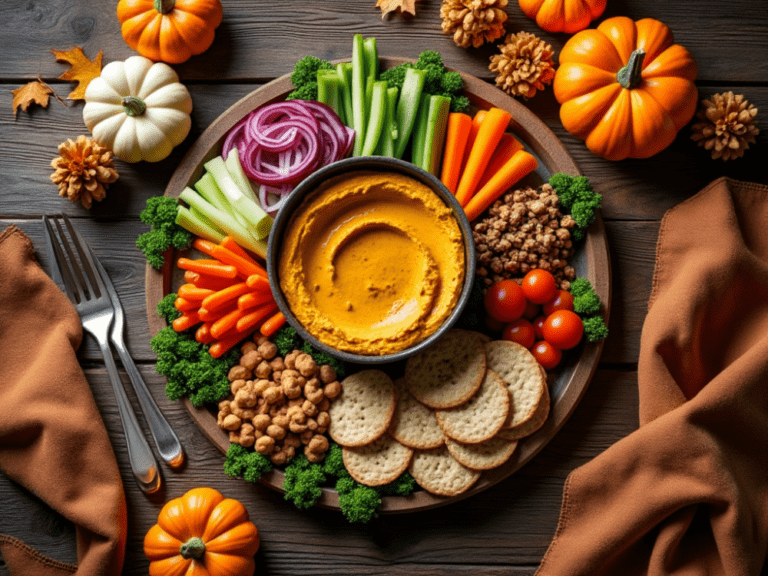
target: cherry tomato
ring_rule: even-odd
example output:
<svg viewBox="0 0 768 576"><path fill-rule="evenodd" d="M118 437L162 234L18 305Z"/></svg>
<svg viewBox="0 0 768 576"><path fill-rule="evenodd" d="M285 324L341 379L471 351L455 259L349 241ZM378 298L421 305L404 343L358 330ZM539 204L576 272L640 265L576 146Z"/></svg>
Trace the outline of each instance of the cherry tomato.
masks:
<svg viewBox="0 0 768 576"><path fill-rule="evenodd" d="M544 336L545 340L557 348L564 350L575 347L581 340L583 333L583 323L580 317L574 312L567 310L559 310L548 316L542 327L542 332Z"/></svg>
<svg viewBox="0 0 768 576"><path fill-rule="evenodd" d="M542 308L545 315L548 316L558 310L568 310L573 311L574 309L573 305L574 299L570 292L563 290L557 290L555 297L547 302L543 304Z"/></svg>
<svg viewBox="0 0 768 576"><path fill-rule="evenodd" d="M557 289L555 278L550 272L540 269L534 269L527 273L523 279L522 286L524 292L529 301L539 304L542 304L550 300L555 296Z"/></svg>
<svg viewBox="0 0 768 576"><path fill-rule="evenodd" d="M544 336L542 330L543 325L546 320L546 316L537 316L532 322L536 339L539 340L543 340Z"/></svg>
<svg viewBox="0 0 768 576"><path fill-rule="evenodd" d="M535 336L533 326L528 320L521 318L505 326L502 332L502 339L512 341L520 344L526 348L530 348L535 343Z"/></svg>
<svg viewBox="0 0 768 576"><path fill-rule="evenodd" d="M546 370L554 369L560 362L562 357L562 352L547 342L545 341L539 341L531 349L532 353L541 366Z"/></svg>
<svg viewBox="0 0 768 576"><path fill-rule="evenodd" d="M490 316L495 319L504 323L511 322L521 317L526 307L526 299L523 290L518 283L513 280L502 280L490 286L485 295L484 300L485 309Z"/></svg>
<svg viewBox="0 0 768 576"><path fill-rule="evenodd" d="M532 302L528 301L526 308L523 314L523 317L529 320L532 320L537 317L540 313L540 306Z"/></svg>

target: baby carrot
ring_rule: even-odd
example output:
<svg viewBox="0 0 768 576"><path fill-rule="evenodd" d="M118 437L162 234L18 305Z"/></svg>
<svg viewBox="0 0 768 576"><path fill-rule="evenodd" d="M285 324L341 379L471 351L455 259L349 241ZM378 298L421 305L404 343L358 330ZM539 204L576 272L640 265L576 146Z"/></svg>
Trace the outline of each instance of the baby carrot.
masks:
<svg viewBox="0 0 768 576"><path fill-rule="evenodd" d="M251 290L256 291L270 291L270 285L268 279L260 275L256 274L248 277L246 281L247 285Z"/></svg>
<svg viewBox="0 0 768 576"><path fill-rule="evenodd" d="M218 358L231 349L241 341L257 330L257 328L252 328L252 329L243 333L236 332L233 336L216 341L212 343L209 349L210 355L215 358Z"/></svg>
<svg viewBox="0 0 768 576"><path fill-rule="evenodd" d="M488 182L485 186L474 195L465 207L465 211L467 218L470 222L477 218L480 214L508 189L518 181L536 168L538 164L535 158L525 150L520 150L510 159L504 165Z"/></svg>
<svg viewBox="0 0 768 576"><path fill-rule="evenodd" d="M470 128L467 144L464 151L460 173L463 173L470 153L473 145L475 141L480 124L488 111L482 109L477 111L472 120L472 124Z"/></svg>
<svg viewBox="0 0 768 576"><path fill-rule="evenodd" d="M223 335L236 326L238 320L246 314L246 312L236 308L233 311L223 316L214 322L211 327L211 335L218 340Z"/></svg>
<svg viewBox="0 0 768 576"><path fill-rule="evenodd" d="M210 333L211 322L205 322L198 328L195 335L195 339L198 343L205 344L209 344L215 340Z"/></svg>
<svg viewBox="0 0 768 576"><path fill-rule="evenodd" d="M499 108L491 108L484 116L479 126L477 134L456 192L456 198L462 206L466 206L475 191L485 169L492 155L511 120L511 114Z"/></svg>
<svg viewBox="0 0 768 576"><path fill-rule="evenodd" d="M185 258L179 258L176 265L181 269L217 277L232 279L237 276L237 269L233 266L220 263L222 262L207 260L196 260Z"/></svg>
<svg viewBox="0 0 768 576"><path fill-rule="evenodd" d="M237 307L242 310L246 310L273 300L272 292L265 292L251 292L243 295L238 298Z"/></svg>
<svg viewBox="0 0 768 576"><path fill-rule="evenodd" d="M236 328L238 332L243 332L254 326L272 313L277 307L276 303L272 301L259 306L243 316L237 321Z"/></svg>
<svg viewBox="0 0 768 576"><path fill-rule="evenodd" d="M497 147L490 159L481 179L477 186L478 190L482 189L490 179L517 151L523 149L523 145L509 133L504 133L501 138Z"/></svg>
<svg viewBox="0 0 768 576"><path fill-rule="evenodd" d="M177 310L183 312L189 311L196 310L200 307L200 301L191 301L181 297L177 297L174 302L174 305Z"/></svg>
<svg viewBox="0 0 768 576"><path fill-rule="evenodd" d="M201 306L209 311L213 311L223 307L224 306L245 293L249 292L249 289L245 282L239 282L241 283L234 284L216 292L203 300Z"/></svg>
<svg viewBox="0 0 768 576"><path fill-rule="evenodd" d="M201 238L197 238L193 241L192 246L199 251L215 258L213 254L213 249L218 245L215 243Z"/></svg>
<svg viewBox="0 0 768 576"><path fill-rule="evenodd" d="M208 296L214 293L214 290L199 288L192 284L184 284L177 290L177 296L192 301L201 301Z"/></svg>
<svg viewBox="0 0 768 576"><path fill-rule="evenodd" d="M218 291L228 287L241 281L239 278L231 279L214 277L202 274L198 274L198 278L194 283L196 287Z"/></svg>
<svg viewBox="0 0 768 576"><path fill-rule="evenodd" d="M464 152L467 145L469 135L472 125L472 120L470 116L462 113L451 113L448 118L448 122L443 155L443 162L441 172L441 180L451 193L455 193L459 178L463 160Z"/></svg>
<svg viewBox="0 0 768 576"><path fill-rule="evenodd" d="M266 270L254 259L230 236L226 236L220 243L220 246L229 250L244 259L248 261L260 270L260 275L263 275L266 279L267 275Z"/></svg>
<svg viewBox="0 0 768 576"><path fill-rule="evenodd" d="M172 328L177 332L185 331L201 321L197 312L191 311L182 314L182 316L176 319L172 323Z"/></svg>
<svg viewBox="0 0 768 576"><path fill-rule="evenodd" d="M233 311L238 307L231 305L214 311L209 310L203 307L199 308L198 314L202 322L213 322L219 319Z"/></svg>
<svg viewBox="0 0 768 576"><path fill-rule="evenodd" d="M275 333L285 323L286 319L282 312L277 312L263 323L260 328L261 335L268 337Z"/></svg>
<svg viewBox="0 0 768 576"><path fill-rule="evenodd" d="M247 258L240 256L228 249L218 245L214 245L213 252L213 256L222 262L235 266L240 274L246 278L253 274L257 274L266 276L266 272L261 266Z"/></svg>

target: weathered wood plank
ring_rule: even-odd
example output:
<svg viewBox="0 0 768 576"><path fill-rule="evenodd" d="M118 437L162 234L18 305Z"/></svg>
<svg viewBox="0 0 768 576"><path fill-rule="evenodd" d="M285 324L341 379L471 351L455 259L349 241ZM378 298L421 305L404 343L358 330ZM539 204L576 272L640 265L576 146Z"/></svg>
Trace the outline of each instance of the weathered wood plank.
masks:
<svg viewBox="0 0 768 576"><path fill-rule="evenodd" d="M556 527L563 483L567 474L637 428L636 372L599 371L569 422L541 453L519 472L488 491L452 505L421 513L381 516L366 527L350 526L338 512L319 510L299 511L270 489L226 477L221 468L224 458L191 422L181 404L158 398L159 405L179 434L187 454L187 465L177 473L161 465L165 485L159 494L148 498L139 491L130 475L115 402L103 368L85 370L116 451L128 501L129 536L125 575L146 574L147 566L141 546L145 532L151 527L164 503L196 486L211 486L244 503L261 532L262 547L256 559L263 572L274 575L317 574L415 574L425 576L442 573L476 573L489 576L502 573L531 574L544 553ZM0 482L0 502L7 502L19 524L9 524L8 515L0 516L0 531L9 531L59 559L72 561L75 554L71 527L56 535L45 534L43 528L52 516L6 479ZM158 389L162 383L149 367L141 368L152 389ZM25 513L42 520L24 523Z"/></svg>
<svg viewBox="0 0 768 576"><path fill-rule="evenodd" d="M373 0L299 2L292 0L277 3L260 0L226 0L224 20L209 51L177 67L183 79L219 79L240 80L272 78L289 72L298 55L310 53L328 59L350 57L352 33L376 37L382 55L415 57L424 49L440 50L449 65L483 77L489 77L488 58L495 51L492 46L466 50L458 47L440 30L440 1L418 3L416 17L407 19L397 15L383 19ZM691 50L700 65L700 79L730 81L760 80L768 75L768 17L759 0L736 0L726 3L685 0L674 2L663 0L619 0L610 3L603 17L623 15L635 18L654 17L670 25L677 41ZM0 8L0 27L4 57L0 63L0 77L9 79L32 78L39 74L48 79L56 78L66 67L55 60L48 50L82 46L91 58L103 49L105 62L124 59L134 54L123 41L115 12L115 4L88 0L74 2L70 0L5 0ZM508 31L527 30L547 39L558 52L569 36L547 34L523 15L515 1L508 4Z"/></svg>

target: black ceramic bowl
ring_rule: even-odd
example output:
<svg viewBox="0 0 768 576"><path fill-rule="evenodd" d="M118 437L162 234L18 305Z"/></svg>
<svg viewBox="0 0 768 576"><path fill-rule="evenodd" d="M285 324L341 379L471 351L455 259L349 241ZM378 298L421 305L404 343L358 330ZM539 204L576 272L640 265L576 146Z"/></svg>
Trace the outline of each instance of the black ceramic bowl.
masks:
<svg viewBox="0 0 768 576"><path fill-rule="evenodd" d="M303 339L312 343L316 348L344 361L360 364L380 364L402 360L430 346L444 334L456 321L465 307L471 292L476 266L476 257L471 227L459 203L438 178L410 163L397 159L381 157L356 157L342 160L323 167L305 179L294 189L276 217L269 236L267 255L267 270L274 297L282 313ZM365 170L398 173L410 177L426 185L451 208L463 235L465 259L464 285L453 311L433 334L408 348L390 354L380 355L362 355L336 349L321 342L311 335L296 318L289 307L281 290L277 264L281 248L284 232L294 212L311 192L326 180L352 172Z"/></svg>

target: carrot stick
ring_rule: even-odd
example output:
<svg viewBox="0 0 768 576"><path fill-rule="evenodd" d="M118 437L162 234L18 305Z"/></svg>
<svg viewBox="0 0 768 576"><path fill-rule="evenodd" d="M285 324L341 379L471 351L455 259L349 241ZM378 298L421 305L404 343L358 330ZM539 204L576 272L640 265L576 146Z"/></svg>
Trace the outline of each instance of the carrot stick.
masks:
<svg viewBox="0 0 768 576"><path fill-rule="evenodd" d="M253 328L245 333L236 332L234 336L219 340L211 344L209 351L210 355L215 358L218 358L224 354L244 339L257 330L257 328Z"/></svg>
<svg viewBox="0 0 768 576"><path fill-rule="evenodd" d="M202 307L198 310L198 314L202 322L213 322L219 319L237 309L237 307L230 305L215 311L211 311L207 309Z"/></svg>
<svg viewBox="0 0 768 576"><path fill-rule="evenodd" d="M231 279L214 277L202 274L198 274L198 278L194 283L196 287L201 288L218 291L238 283L241 281L239 278Z"/></svg>
<svg viewBox="0 0 768 576"><path fill-rule="evenodd" d="M272 292L251 292L238 297L237 307L242 310L246 310L273 300Z"/></svg>
<svg viewBox="0 0 768 576"><path fill-rule="evenodd" d="M504 133L501 138L497 147L490 159L481 179L477 186L477 190L481 190L490 179L517 151L523 149L523 145L509 133Z"/></svg>
<svg viewBox="0 0 768 576"><path fill-rule="evenodd" d="M185 312L189 311L196 310L200 307L200 301L192 301L181 297L177 297L174 302L174 305L177 310L181 312Z"/></svg>
<svg viewBox="0 0 768 576"><path fill-rule="evenodd" d="M246 250L239 245L237 243L231 236L227 236L220 242L220 246L229 250L244 259L248 261L259 269L262 276L267 277L267 272L255 259L251 257Z"/></svg>
<svg viewBox="0 0 768 576"><path fill-rule="evenodd" d="M267 273L260 265L250 261L219 245L214 245L213 252L213 256L222 262L235 266L240 274L244 275L245 278L253 274L258 274L266 277Z"/></svg>
<svg viewBox="0 0 768 576"><path fill-rule="evenodd" d="M211 327L211 334L214 338L218 339L232 328L236 326L238 320L247 313L235 307L233 311L223 316L214 322Z"/></svg>
<svg viewBox="0 0 768 576"><path fill-rule="evenodd" d="M467 144L464 151L460 173L463 173L470 153L478 132L479 126L487 111L482 109L477 111L474 117L473 117Z"/></svg>
<svg viewBox="0 0 768 576"><path fill-rule="evenodd" d="M472 120L470 116L462 113L450 113L448 119L448 124L447 128L441 173L441 180L451 193L455 193L458 182L463 161L464 152L467 145L469 135L472 125Z"/></svg>
<svg viewBox="0 0 768 576"><path fill-rule="evenodd" d="M519 150L487 183L484 187L475 194L465 207L465 212L469 221L476 219L481 213L514 184L537 167L537 161L532 155L523 150Z"/></svg>
<svg viewBox="0 0 768 576"><path fill-rule="evenodd" d="M252 311L246 314L239 319L236 324L236 328L239 333L245 331L259 323L265 318L274 312L277 307L276 303L272 301L259 306Z"/></svg>
<svg viewBox="0 0 768 576"><path fill-rule="evenodd" d="M223 264L217 261L201 260L196 260L185 258L179 258L176 265L181 269L217 277L232 279L237 276L237 270L234 266Z"/></svg>
<svg viewBox="0 0 768 576"><path fill-rule="evenodd" d="M186 312L180 317L176 319L172 322L172 326L175 331L179 332L184 331L190 328L201 321L197 312L191 311L190 312Z"/></svg>
<svg viewBox="0 0 768 576"><path fill-rule="evenodd" d="M199 288L192 284L184 284L177 290L177 296L181 297L187 300L196 301L201 301L208 296L214 293L214 290Z"/></svg>
<svg viewBox="0 0 768 576"><path fill-rule="evenodd" d="M210 311L213 311L221 308L233 300L250 291L245 282L241 282L224 288L205 298L202 302L202 307Z"/></svg>
<svg viewBox="0 0 768 576"><path fill-rule="evenodd" d="M270 291L270 285L268 279L260 275L256 274L248 277L246 281L247 285L251 290L256 291Z"/></svg>
<svg viewBox="0 0 768 576"><path fill-rule="evenodd" d="M456 192L456 198L462 206L466 206L475 191L485 169L511 119L511 114L499 108L491 108L484 116L478 129L477 136L474 142Z"/></svg>
<svg viewBox="0 0 768 576"><path fill-rule="evenodd" d="M196 332L195 336L195 340L199 343L204 344L209 344L215 340L210 333L211 322L205 322L200 326Z"/></svg>
<svg viewBox="0 0 768 576"><path fill-rule="evenodd" d="M285 323L286 319L282 312L278 312L272 316L268 319L261 325L260 330L261 334L268 337L275 333Z"/></svg>
<svg viewBox="0 0 768 576"><path fill-rule="evenodd" d="M192 242L192 247L203 253L215 258L212 250L218 245L215 243L201 238L197 238Z"/></svg>

